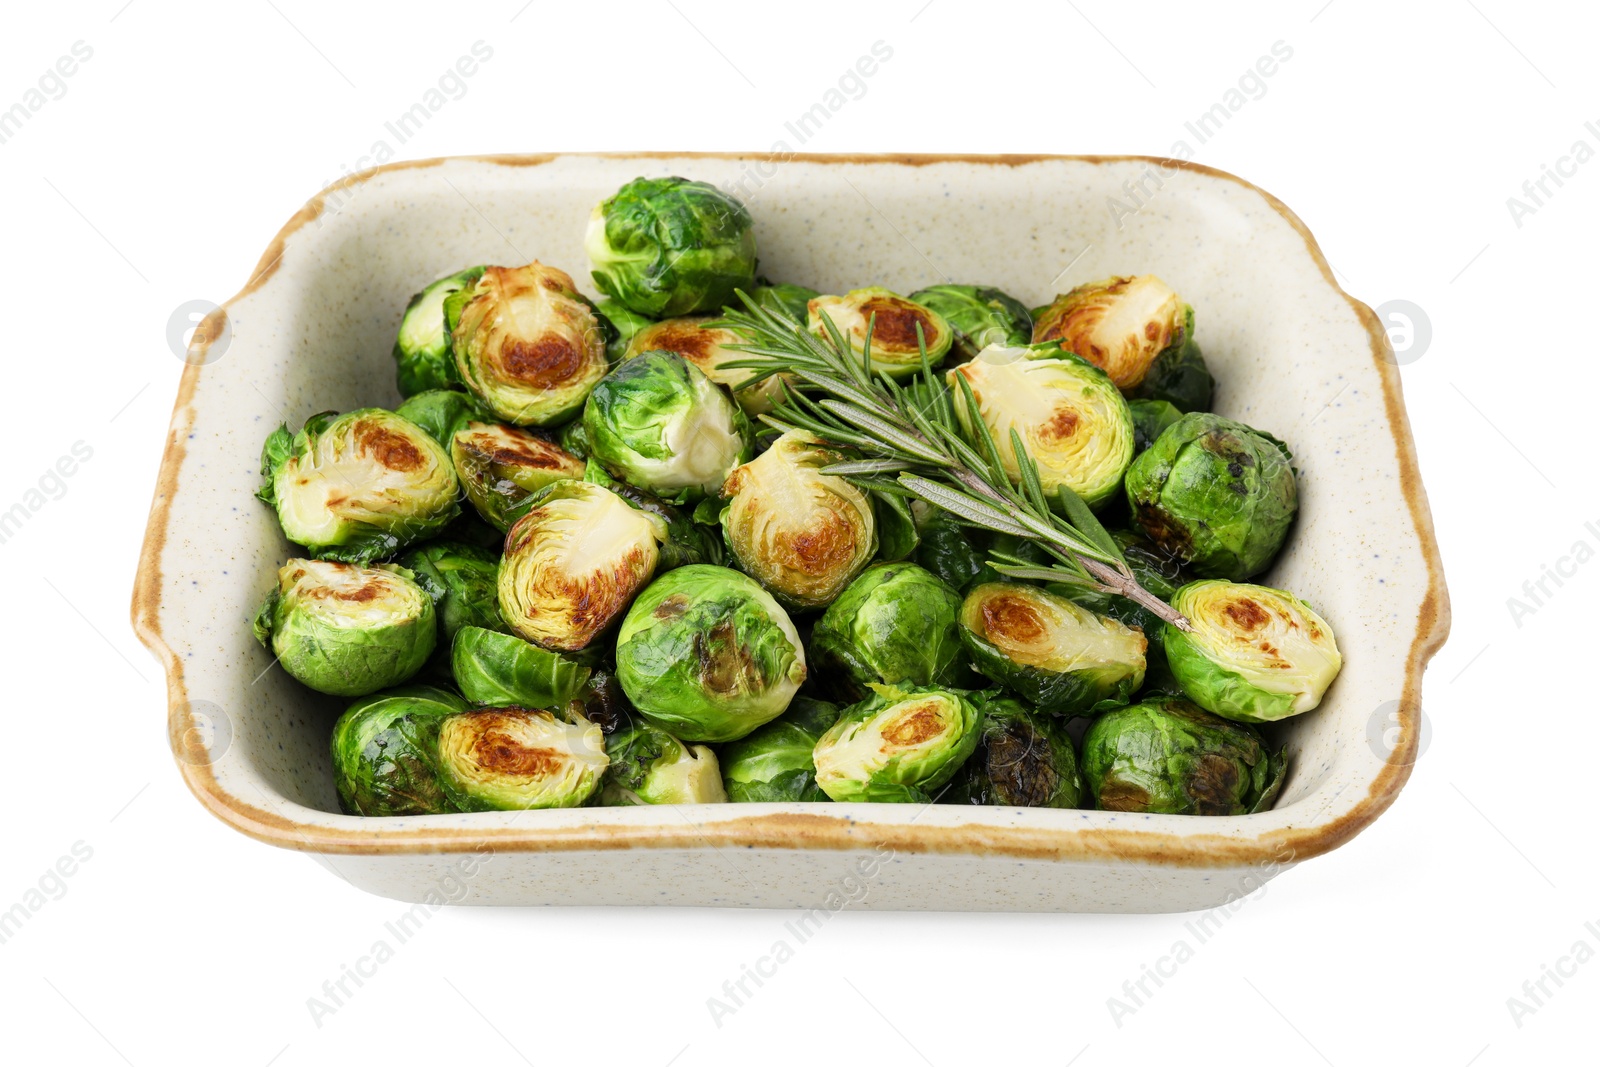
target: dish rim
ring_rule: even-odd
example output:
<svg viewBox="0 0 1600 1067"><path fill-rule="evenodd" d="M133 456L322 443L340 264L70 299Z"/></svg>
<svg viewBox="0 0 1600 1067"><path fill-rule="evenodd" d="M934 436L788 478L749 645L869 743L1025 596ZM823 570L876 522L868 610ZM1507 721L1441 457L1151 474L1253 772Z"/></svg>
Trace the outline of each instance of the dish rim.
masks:
<svg viewBox="0 0 1600 1067"><path fill-rule="evenodd" d="M749 160L760 153L647 151L454 156L394 162L349 175L310 198L274 236L245 285L199 324L181 377L137 570L131 605L132 629L163 666L168 685L168 737L186 785L212 814L249 837L286 849L332 854L379 855L471 852L487 844L498 852L597 851L622 849L727 847L790 850L861 849L871 826L871 842L910 852L1007 856L1021 859L1136 862L1195 868L1284 863L1285 848L1295 862L1321 855L1347 842L1386 811L1409 778L1418 749L1421 688L1424 669L1450 634L1450 609L1442 564L1388 336L1372 309L1343 291L1309 229L1285 203L1252 182L1203 164L1150 155L980 154L792 154L793 161L818 164L895 164L907 167L950 162L1010 167L1049 160L1105 164L1136 162L1181 168L1237 184L1258 195L1296 230L1328 285L1349 304L1366 330L1383 390L1385 414L1395 446L1401 487L1428 576L1407 658L1399 710L1399 739L1360 800L1329 821L1272 830L1251 839L1196 833L1106 828L975 825L943 826L855 822L847 816L791 813L753 814L706 822L513 828L421 825L405 830L364 831L299 822L249 803L221 787L206 761L177 758L191 725L182 662L161 634L161 565L170 514L194 419L193 400L206 350L225 330L229 308L265 285L277 272L292 234L321 217L331 197L387 173L466 161L514 167L538 166L563 158Z"/></svg>

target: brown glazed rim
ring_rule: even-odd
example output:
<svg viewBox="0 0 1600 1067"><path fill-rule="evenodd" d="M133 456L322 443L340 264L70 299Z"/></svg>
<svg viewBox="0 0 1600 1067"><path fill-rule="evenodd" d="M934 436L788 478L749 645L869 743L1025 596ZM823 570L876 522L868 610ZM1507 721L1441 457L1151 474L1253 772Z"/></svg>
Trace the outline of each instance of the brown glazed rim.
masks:
<svg viewBox="0 0 1600 1067"><path fill-rule="evenodd" d="M882 844L899 851L1111 863L1132 861L1183 867L1229 867L1303 860L1330 851L1352 838L1388 808L1407 780L1418 749L1421 682L1425 666L1449 634L1450 611L1436 539L1387 335L1372 310L1343 292L1309 230L1285 204L1253 184L1215 168L1154 156L970 155L905 154L797 155L792 159L817 164L858 163L915 166L948 162L1009 166L1056 160L1102 163L1141 162L1186 169L1237 184L1263 197L1301 236L1330 287L1345 298L1368 331L1373 361L1379 372L1404 493L1430 579L1409 652L1399 714L1401 738L1366 793L1344 813L1325 823L1276 829L1252 839L1139 830L994 826L887 825L822 814L769 814L698 823L682 818L656 825L593 825L563 828L434 826L364 832L356 819L339 828L293 821L223 790L204 760L178 760L189 789L219 818L245 834L279 847L323 853L375 855L473 851L485 847L508 852L570 851L657 848L853 849ZM194 417L192 401L204 360L189 360L180 384L134 587L131 614L135 633L164 665L168 686L170 738L177 753L191 727L182 663L160 632L161 557L166 543L171 506ZM439 166L449 159L397 162L348 176L308 201L275 236L242 291L203 321L193 339L201 354L220 335L230 306L261 287L279 268L289 236L321 215L328 197L388 171ZM543 165L563 154L453 157L513 167ZM609 158L749 158L745 153L581 153Z"/></svg>

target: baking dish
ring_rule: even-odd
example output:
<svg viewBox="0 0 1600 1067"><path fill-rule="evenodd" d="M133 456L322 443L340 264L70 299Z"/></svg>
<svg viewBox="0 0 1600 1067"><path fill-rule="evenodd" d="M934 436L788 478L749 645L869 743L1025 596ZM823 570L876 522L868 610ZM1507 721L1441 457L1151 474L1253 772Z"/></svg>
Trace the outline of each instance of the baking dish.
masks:
<svg viewBox="0 0 1600 1067"><path fill-rule="evenodd" d="M1243 180L1197 165L1144 157L996 156L800 156L636 154L462 158L394 164L351 177L312 199L273 240L244 289L197 329L178 395L133 595L133 626L167 672L169 737L189 788L224 823L272 845L321 854L330 869L359 887L404 901L439 897L480 904L622 904L971 910L1175 911L1215 906L1347 841L1386 809L1406 781L1417 747L1422 671L1449 631L1447 594L1388 340L1371 310L1342 293L1308 231L1281 202ZM719 184L745 199L755 218L763 275L835 292L874 282L905 292L942 280L997 285L1033 305L1088 279L1156 272L1197 308L1197 336L1219 382L1216 410L1288 440L1301 473L1301 514L1286 551L1263 581L1306 597L1338 630L1346 666L1320 709L1274 728L1291 749L1291 775L1274 811L1230 819L960 806L767 804L583 809L366 819L338 813L326 744L341 702L297 686L250 637L248 620L289 550L269 510L253 502L263 436L321 409L398 403L390 347L406 300L430 279L471 262L550 262L585 280L584 225L594 202L637 175L678 174Z"/></svg>

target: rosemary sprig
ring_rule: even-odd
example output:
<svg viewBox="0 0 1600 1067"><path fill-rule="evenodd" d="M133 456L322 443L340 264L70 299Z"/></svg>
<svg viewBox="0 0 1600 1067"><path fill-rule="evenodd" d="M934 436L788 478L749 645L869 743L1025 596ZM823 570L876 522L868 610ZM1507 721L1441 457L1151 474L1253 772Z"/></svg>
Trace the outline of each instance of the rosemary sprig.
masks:
<svg viewBox="0 0 1600 1067"><path fill-rule="evenodd" d="M739 388L749 388L776 374L785 374L783 401L761 421L781 431L801 429L853 455L822 469L878 494L916 497L951 514L960 523L1032 541L1050 557L1049 566L996 552L990 564L1000 573L1023 579L1055 582L1124 595L1180 629L1191 629L1186 618L1138 584L1115 542L1079 497L1063 486L1052 510L1034 462L1014 429L1006 444L1021 476L1016 486L1007 475L1000 448L981 416L977 401L964 377L958 375L959 395L953 395L937 378L919 334L922 369L909 387L871 370L871 322L858 361L832 321L824 316L825 338L757 304L740 291L746 311L728 309L716 325L739 331L747 341L726 346L747 356L723 365L754 372Z"/></svg>

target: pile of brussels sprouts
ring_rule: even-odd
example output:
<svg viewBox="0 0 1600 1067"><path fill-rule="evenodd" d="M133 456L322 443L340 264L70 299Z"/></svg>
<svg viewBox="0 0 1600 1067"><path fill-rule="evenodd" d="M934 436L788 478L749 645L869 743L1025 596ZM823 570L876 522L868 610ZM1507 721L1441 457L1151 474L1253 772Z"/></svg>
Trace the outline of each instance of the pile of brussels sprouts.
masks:
<svg viewBox="0 0 1600 1067"><path fill-rule="evenodd" d="M1208 412L1214 385L1194 339L1194 310L1152 274L1083 285L1033 311L994 287L944 284L903 296L877 286L831 295L759 278L751 219L741 204L705 182L639 178L594 208L586 240L598 302L555 266L475 266L431 283L406 307L395 346L401 405L313 415L296 434L281 426L264 444L262 498L301 553L284 564L253 628L288 673L314 690L354 700L331 732L337 794L347 812L375 816L598 805L776 801L932 802L1224 815L1270 808L1287 762L1255 726L1314 709L1341 666L1331 627L1306 603L1286 591L1246 583L1273 564L1297 512L1296 477L1287 446L1270 435ZM983 420L998 441L1017 433L1049 493L1067 486L1099 514L1141 585L1190 621L1183 630L1121 595L1003 577L991 561L1044 559L1035 544L966 527L950 514L823 471L843 457L839 444L763 420L796 386L779 373L751 385L738 330L717 316L740 299L846 342L910 394L964 377ZM910 383L925 354L942 373Z"/></svg>

